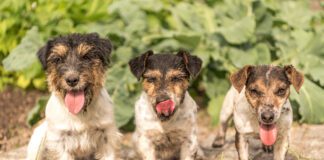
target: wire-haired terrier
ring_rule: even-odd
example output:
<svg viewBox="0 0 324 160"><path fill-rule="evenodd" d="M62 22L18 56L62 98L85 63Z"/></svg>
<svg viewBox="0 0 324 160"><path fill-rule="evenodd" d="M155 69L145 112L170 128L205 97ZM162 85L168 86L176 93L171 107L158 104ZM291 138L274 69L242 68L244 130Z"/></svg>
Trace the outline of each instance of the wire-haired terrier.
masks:
<svg viewBox="0 0 324 160"><path fill-rule="evenodd" d="M46 72L48 85L51 95L46 107L45 115L45 120L40 126L36 128L33 134L28 147L28 159L64 159L68 160L73 159L116 159L116 153L119 143L119 133L114 121L113 110L113 103L104 86L106 68L108 67L110 54L112 49L111 42L107 39L102 39L95 32L90 34L72 34L55 38L49 41L37 53L42 65Z"/></svg>
<svg viewBox="0 0 324 160"><path fill-rule="evenodd" d="M202 62L198 57L191 55L184 51L179 51L176 55L172 54L153 54L153 51L149 51L129 61L129 65L132 73L136 76L138 80L142 79L143 92L135 105L135 116L136 130L133 136L133 141L137 152L141 159L150 160L155 160L160 159L164 160L175 159L184 159L189 160L204 156L198 144L197 133L196 115L197 109L197 105L187 91L189 84L190 77L196 77L200 71Z"/></svg>
<svg viewBox="0 0 324 160"><path fill-rule="evenodd" d="M267 152L272 152L274 149L274 160L284 160L289 144L290 129L292 124L293 116L291 105L289 101L290 89L290 85L292 85L298 93L304 81L303 75L295 69L292 65L289 65L282 67L268 65L254 66L249 65L244 67L229 77L232 85L226 96L221 110L220 119L221 125L213 144L214 147L220 147L224 145L228 120L233 116L236 131L235 142L236 147L240 160L249 160L248 141L258 133L263 145L263 149Z"/></svg>

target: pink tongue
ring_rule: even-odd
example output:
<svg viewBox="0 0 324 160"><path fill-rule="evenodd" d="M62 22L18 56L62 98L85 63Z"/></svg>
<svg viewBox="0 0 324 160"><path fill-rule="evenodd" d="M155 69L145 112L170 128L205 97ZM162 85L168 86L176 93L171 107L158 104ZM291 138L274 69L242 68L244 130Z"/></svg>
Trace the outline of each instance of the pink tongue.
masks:
<svg viewBox="0 0 324 160"><path fill-rule="evenodd" d="M261 124L260 126L260 130L259 132L261 140L264 145L269 146L273 145L275 143L277 135L277 130L276 126L270 127L265 126Z"/></svg>
<svg viewBox="0 0 324 160"><path fill-rule="evenodd" d="M72 92L67 92L65 98L65 105L67 106L70 113L75 114L79 113L82 108L83 108L85 100L84 91L73 92L71 91Z"/></svg>
<svg viewBox="0 0 324 160"><path fill-rule="evenodd" d="M174 102L171 100L167 100L162 102L161 102L156 105L156 109L159 114L163 113L163 115L168 116L173 113L173 112L175 108Z"/></svg>

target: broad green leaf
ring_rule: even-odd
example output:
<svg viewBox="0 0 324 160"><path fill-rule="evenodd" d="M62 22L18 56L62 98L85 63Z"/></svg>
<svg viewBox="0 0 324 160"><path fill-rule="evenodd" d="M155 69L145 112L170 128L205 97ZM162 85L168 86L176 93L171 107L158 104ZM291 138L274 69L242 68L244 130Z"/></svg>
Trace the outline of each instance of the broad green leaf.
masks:
<svg viewBox="0 0 324 160"><path fill-rule="evenodd" d="M108 91L108 92L112 98L115 106L114 110L115 114L116 123L118 127L121 127L127 124L134 114L134 109L135 99L138 95L135 93L130 92L129 88L129 84L138 82L136 80L130 72L128 68L127 69L120 66L120 65L116 64L114 67L110 68L107 75L107 79L105 85Z"/></svg>
<svg viewBox="0 0 324 160"><path fill-rule="evenodd" d="M246 42L252 37L254 32L255 26L255 22L253 17L252 16L248 16L238 20L226 19L228 20L224 21L224 25L220 30L220 32L225 38L229 43L238 44Z"/></svg>
<svg viewBox="0 0 324 160"><path fill-rule="evenodd" d="M32 110L28 112L27 119L27 123L29 126L33 126L35 124L42 118L41 116L42 112L43 114L48 100L50 98L47 96L42 96L44 97L40 97L37 101L35 105L32 109Z"/></svg>
<svg viewBox="0 0 324 160"><path fill-rule="evenodd" d="M306 78L304 83L300 91L299 95L294 92L296 91L292 91L292 99L296 99L300 106L299 110L300 114L302 117L301 122L312 123L323 123L324 121L324 115L323 117L324 109L324 105L323 100L324 90L311 81Z"/></svg>
<svg viewBox="0 0 324 160"><path fill-rule="evenodd" d="M212 125L218 125L219 121L219 118L222 105L223 101L225 96L224 95L220 95L215 98L213 98L208 102L208 106L207 111L208 113L211 117L212 121Z"/></svg>
<svg viewBox="0 0 324 160"><path fill-rule="evenodd" d="M6 70L11 71L20 71L28 67L37 61L36 53L41 46L43 42L39 34L37 27L32 27L26 34L19 45L14 49L12 51L10 55L3 60L3 64Z"/></svg>

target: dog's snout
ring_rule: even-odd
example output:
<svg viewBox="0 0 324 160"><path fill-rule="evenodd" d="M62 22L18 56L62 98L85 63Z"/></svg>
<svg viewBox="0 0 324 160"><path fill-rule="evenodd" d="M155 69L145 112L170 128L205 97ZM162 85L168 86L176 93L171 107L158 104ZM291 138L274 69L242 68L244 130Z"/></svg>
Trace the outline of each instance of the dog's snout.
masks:
<svg viewBox="0 0 324 160"><path fill-rule="evenodd" d="M273 112L265 112L261 114L261 118L263 122L268 123L274 122L273 121L275 116Z"/></svg>
<svg viewBox="0 0 324 160"><path fill-rule="evenodd" d="M156 103L159 103L170 99L170 97L166 95L160 95L162 96L158 96L156 99Z"/></svg>
<svg viewBox="0 0 324 160"><path fill-rule="evenodd" d="M72 76L68 77L65 79L67 84L72 87L76 86L77 85L79 81L79 77L77 76Z"/></svg>

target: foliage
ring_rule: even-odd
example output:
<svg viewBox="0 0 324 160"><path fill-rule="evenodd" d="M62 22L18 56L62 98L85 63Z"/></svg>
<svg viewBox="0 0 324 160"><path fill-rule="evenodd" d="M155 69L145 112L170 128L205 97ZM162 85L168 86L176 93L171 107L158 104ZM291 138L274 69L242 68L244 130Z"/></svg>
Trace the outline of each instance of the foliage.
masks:
<svg viewBox="0 0 324 160"><path fill-rule="evenodd" d="M152 48L155 52L173 51L184 48L203 59L203 68L200 75L192 84L191 93L207 100L202 104L206 106L216 125L220 107L225 94L230 85L228 81L228 75L247 64L268 64L281 65L292 64L304 73L306 79L299 95L292 91L291 99L297 102L295 106L301 116L300 122L320 123L324 122L324 107L320 101L324 91L324 37L323 12L311 10L307 1L249 0L245 1L237 0L176 1L158 0L153 1L147 0L90 1L82 0L73 1L61 0L55 0L52 4L42 0L34 1L17 1L5 0L0 5L1 16L0 31L0 60L6 57L3 61L5 71L0 65L0 85L12 83L24 88L30 87L44 88L44 76L35 55L37 48L51 37L72 32L97 32L102 36L107 36L112 40L115 47L112 58L112 67L108 70L106 86L116 105L116 117L119 127L124 126L132 119L134 102L140 90L139 84L129 71L127 64L129 59ZM26 57L22 62L17 56Z"/></svg>

